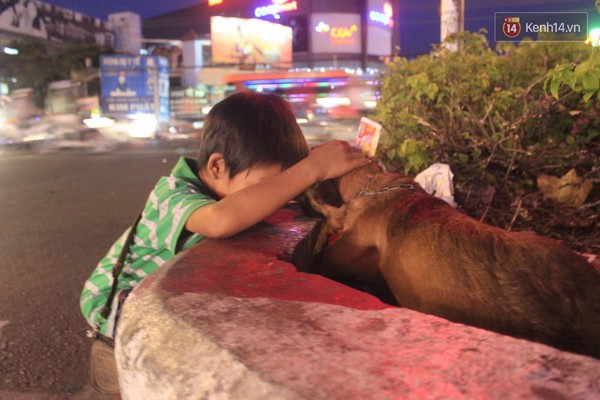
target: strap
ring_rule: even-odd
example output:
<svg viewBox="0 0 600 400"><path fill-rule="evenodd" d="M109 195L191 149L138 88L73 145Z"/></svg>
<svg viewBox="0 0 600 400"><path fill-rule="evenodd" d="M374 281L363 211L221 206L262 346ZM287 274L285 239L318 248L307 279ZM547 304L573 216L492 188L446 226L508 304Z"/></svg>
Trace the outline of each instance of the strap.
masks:
<svg viewBox="0 0 600 400"><path fill-rule="evenodd" d="M119 257L112 270L113 281L109 295L107 299L106 303L101 312L101 317L106 320L110 314L112 302L116 293L118 282L118 277L122 271L124 264L126 258L129 252L131 244L132 244L136 229L142 215L142 210L138 215L133 223L126 239L124 243Z"/></svg>

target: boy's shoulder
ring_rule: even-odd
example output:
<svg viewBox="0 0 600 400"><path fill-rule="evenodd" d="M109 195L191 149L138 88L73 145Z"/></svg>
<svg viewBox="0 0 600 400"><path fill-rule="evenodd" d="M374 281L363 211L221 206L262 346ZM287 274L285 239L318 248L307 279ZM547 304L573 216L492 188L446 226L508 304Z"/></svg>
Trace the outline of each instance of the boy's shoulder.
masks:
<svg viewBox="0 0 600 400"><path fill-rule="evenodd" d="M178 178L185 179L201 184L198 173L198 168L196 160L188 157L181 156L173 168L171 172L171 176Z"/></svg>
<svg viewBox="0 0 600 400"><path fill-rule="evenodd" d="M215 196L204 184L199 177L197 168L197 164L195 160L187 157L180 157L168 176L163 176L156 184L151 194L151 202L161 203L165 201L173 202L179 196L185 197L192 196L198 199L214 200Z"/></svg>

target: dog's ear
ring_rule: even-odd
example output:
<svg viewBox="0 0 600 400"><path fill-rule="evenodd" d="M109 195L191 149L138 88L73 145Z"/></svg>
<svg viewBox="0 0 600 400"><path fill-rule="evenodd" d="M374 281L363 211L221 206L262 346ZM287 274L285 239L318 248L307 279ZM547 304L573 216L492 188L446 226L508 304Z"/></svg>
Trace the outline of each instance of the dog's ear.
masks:
<svg viewBox="0 0 600 400"><path fill-rule="evenodd" d="M315 200L322 205L332 206L333 207L338 208L344 205L344 201L340 193L334 180L331 179L319 182L314 186Z"/></svg>
<svg viewBox="0 0 600 400"><path fill-rule="evenodd" d="M315 248L318 253L326 244L331 233L342 231L346 210L345 204L337 188L335 181L331 180L327 180L318 183L309 188L305 193L313 210L325 217L326 223L322 225Z"/></svg>

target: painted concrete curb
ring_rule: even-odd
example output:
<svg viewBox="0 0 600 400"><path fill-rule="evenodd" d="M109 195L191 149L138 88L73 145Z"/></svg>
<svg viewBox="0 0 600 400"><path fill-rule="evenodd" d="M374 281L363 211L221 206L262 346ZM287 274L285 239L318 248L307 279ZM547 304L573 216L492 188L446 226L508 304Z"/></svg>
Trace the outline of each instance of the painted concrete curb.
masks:
<svg viewBox="0 0 600 400"><path fill-rule="evenodd" d="M128 298L122 314L116 342L116 352L123 399L341 399L465 398L498 399L600 399L600 360L565 352L540 344L520 340L400 308L390 307L372 296L319 276L298 271L289 260L307 260L301 255L316 221L297 217L293 212L283 209L266 223L228 240L204 242L177 257L139 285Z"/></svg>

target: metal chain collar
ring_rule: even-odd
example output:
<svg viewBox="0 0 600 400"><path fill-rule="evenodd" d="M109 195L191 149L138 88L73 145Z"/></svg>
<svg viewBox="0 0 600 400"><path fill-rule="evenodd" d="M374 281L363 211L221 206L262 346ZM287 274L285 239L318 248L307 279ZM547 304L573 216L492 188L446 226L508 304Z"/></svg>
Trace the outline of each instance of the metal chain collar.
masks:
<svg viewBox="0 0 600 400"><path fill-rule="evenodd" d="M387 186L380 189L376 191L369 191L367 190L371 182L375 175L372 175L368 180L365 186L356 196L356 197L376 195L379 194L394 190L401 190L399 189L408 190L414 190L414 185L410 184L401 184L393 186Z"/></svg>

